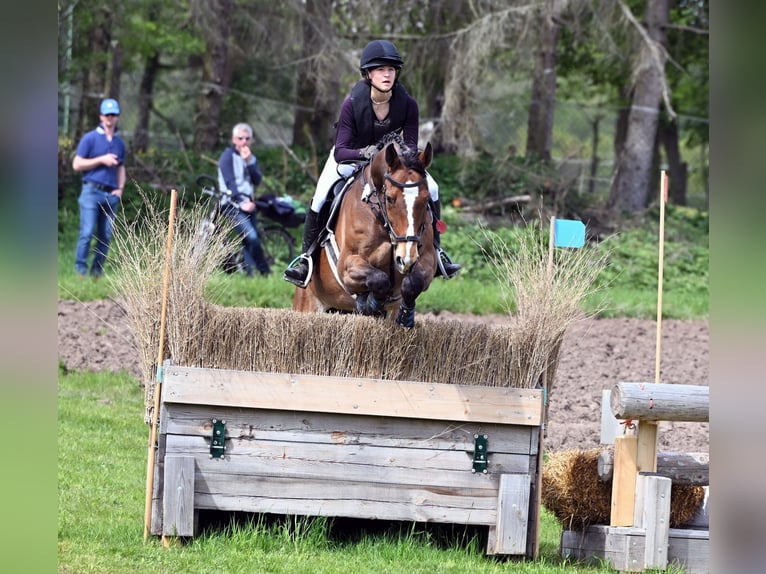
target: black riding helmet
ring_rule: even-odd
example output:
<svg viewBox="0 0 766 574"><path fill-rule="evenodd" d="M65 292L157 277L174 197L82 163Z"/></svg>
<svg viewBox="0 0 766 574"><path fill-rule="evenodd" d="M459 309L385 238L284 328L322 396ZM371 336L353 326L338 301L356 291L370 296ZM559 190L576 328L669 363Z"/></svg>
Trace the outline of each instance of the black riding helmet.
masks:
<svg viewBox="0 0 766 574"><path fill-rule="evenodd" d="M390 41L384 40L373 40L367 44L363 50L360 61L360 70L362 77L366 77L368 71L374 68L387 65L392 66L399 72L404 63L396 47Z"/></svg>

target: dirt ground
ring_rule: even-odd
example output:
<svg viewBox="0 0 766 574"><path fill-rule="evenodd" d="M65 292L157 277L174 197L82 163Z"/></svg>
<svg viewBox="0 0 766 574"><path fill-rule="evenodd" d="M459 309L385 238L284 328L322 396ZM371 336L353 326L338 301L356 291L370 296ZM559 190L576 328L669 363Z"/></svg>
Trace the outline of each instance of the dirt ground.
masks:
<svg viewBox="0 0 766 574"><path fill-rule="evenodd" d="M545 450L584 449L598 446L600 433L600 408L602 389L610 389L618 382L654 382L657 326L654 320L620 319L588 319L572 326L565 337L551 399L548 434L544 446ZM140 372L135 344L124 313L118 304L108 299L84 303L60 300L58 304L58 359L68 370L127 371L135 375L138 383ZM709 385L709 329L707 321L680 321L667 319L662 321L661 362L661 381L666 383ZM709 425L701 423L665 423L660 423L659 450L690 452L707 452L709 448ZM497 323L507 320L501 315L477 317L443 312L438 318ZM135 415L143 418L144 412Z"/></svg>

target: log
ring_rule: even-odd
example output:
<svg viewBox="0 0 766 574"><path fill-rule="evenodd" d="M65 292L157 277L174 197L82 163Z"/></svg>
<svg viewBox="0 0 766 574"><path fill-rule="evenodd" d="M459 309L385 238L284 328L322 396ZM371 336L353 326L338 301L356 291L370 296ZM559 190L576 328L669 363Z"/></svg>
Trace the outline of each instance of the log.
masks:
<svg viewBox="0 0 766 574"><path fill-rule="evenodd" d="M610 402L613 415L619 419L632 419L654 421L709 422L709 387L705 386L676 384L619 382L613 387Z"/></svg>
<svg viewBox="0 0 766 574"><path fill-rule="evenodd" d="M672 479L673 484L686 485L695 485L704 486L709 485L709 453L688 453L661 451L657 453L657 475ZM614 467L614 449L604 449L598 456L598 475L601 482L608 482L612 480Z"/></svg>

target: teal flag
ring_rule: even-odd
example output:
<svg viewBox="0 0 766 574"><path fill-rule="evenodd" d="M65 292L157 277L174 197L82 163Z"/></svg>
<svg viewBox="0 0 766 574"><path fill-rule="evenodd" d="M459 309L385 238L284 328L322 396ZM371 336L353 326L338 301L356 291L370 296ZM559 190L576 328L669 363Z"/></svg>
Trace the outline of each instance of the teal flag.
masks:
<svg viewBox="0 0 766 574"><path fill-rule="evenodd" d="M579 248L583 246L585 241L585 226L583 222L574 220L570 220L556 219L554 231L554 247Z"/></svg>

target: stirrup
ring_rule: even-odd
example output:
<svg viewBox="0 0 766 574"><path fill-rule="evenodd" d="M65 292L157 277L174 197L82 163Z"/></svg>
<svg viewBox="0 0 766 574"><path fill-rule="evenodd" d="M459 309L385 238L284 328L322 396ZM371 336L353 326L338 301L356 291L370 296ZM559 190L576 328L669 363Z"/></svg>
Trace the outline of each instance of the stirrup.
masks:
<svg viewBox="0 0 766 574"><path fill-rule="evenodd" d="M437 248L437 262L439 270L441 274L446 280L454 278L458 273L461 267L460 265L454 263L445 251L441 248ZM457 269L452 272L448 274L445 265L457 265Z"/></svg>
<svg viewBox="0 0 766 574"><path fill-rule="evenodd" d="M313 257L303 253L296 257L291 261L283 275L283 279L301 288L306 288L313 274ZM287 270L293 269L294 267L298 266L301 260L307 260L308 271L305 280L303 281L287 276Z"/></svg>

